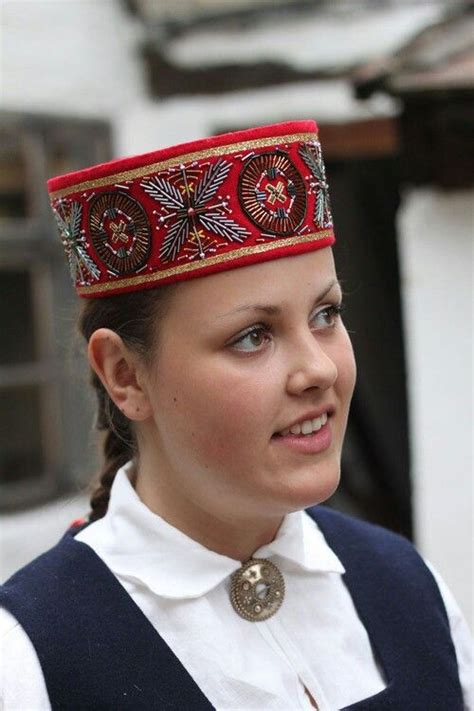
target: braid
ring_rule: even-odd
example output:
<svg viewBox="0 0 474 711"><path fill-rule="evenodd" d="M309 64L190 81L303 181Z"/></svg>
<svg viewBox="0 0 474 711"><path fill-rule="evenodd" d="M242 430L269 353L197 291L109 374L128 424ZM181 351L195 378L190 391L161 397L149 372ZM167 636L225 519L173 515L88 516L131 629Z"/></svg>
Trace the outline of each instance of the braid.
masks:
<svg viewBox="0 0 474 711"><path fill-rule="evenodd" d="M96 419L96 428L103 433L102 439L103 465L92 493L90 501L91 510L88 517L91 522L104 516L107 510L112 483L119 468L137 454L136 440L131 423L116 406L109 396L105 388L95 372L91 368L91 383L97 393L98 407Z"/></svg>
<svg viewBox="0 0 474 711"><path fill-rule="evenodd" d="M78 321L78 331L88 341L94 331L100 328L109 328L117 333L129 347L139 354L145 363L149 365L157 343L157 323L164 314L169 303L171 294L178 288L179 284L170 284L159 288L105 297L85 299ZM101 434L101 442L102 464L99 471L93 478L89 487L91 493L88 520L92 522L106 515L112 485L118 469L131 459L136 459L138 455L137 438L133 424L114 403L96 372L90 368L90 381L97 398L97 408L95 427Z"/></svg>

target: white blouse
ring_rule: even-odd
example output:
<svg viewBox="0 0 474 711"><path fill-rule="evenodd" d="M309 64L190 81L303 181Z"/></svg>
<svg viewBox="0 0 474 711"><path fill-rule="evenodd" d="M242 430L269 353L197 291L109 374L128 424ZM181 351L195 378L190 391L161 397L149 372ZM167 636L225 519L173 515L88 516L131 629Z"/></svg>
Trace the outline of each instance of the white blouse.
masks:
<svg viewBox="0 0 474 711"><path fill-rule="evenodd" d="M385 688L385 681L367 634L341 576L345 569L312 518L303 510L286 515L273 541L257 549L253 557L267 557L279 567L285 579L285 599L276 614L264 621L249 622L239 616L230 604L230 575L241 566L241 562L212 551L186 535L149 509L138 496L127 475L132 461L118 470L113 483L107 514L75 536L76 540L88 545L100 556L190 674L214 707L220 711L313 709L304 687L309 691L321 711L333 711L376 694ZM0 609L0 635L3 658L0 697L4 711L43 711L51 709L41 668L30 639L14 617L6 609ZM471 637L465 621L452 595L438 574L433 570L446 606L457 655L466 709L473 710Z"/></svg>

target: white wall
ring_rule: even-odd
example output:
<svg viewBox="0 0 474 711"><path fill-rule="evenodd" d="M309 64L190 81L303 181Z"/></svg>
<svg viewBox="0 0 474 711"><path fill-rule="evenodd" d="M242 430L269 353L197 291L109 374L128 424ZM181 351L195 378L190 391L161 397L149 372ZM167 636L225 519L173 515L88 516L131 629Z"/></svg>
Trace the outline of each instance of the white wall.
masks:
<svg viewBox="0 0 474 711"><path fill-rule="evenodd" d="M114 0L4 0L0 6L2 30L0 62L2 106L7 109L102 117L111 121L116 139L116 156L143 152L206 135L215 128L295 118L314 118L320 121L342 121L395 113L397 105L382 96L364 104L356 102L347 81L315 82L209 97L175 98L160 102L149 99L138 52L142 28ZM472 215L467 194L450 196L427 191L406 194L400 214L401 250L410 389L411 428L418 541L422 553L428 556L446 578L468 618L472 621L468 568L471 564L471 435L469 415L469 328L470 278L468 270ZM40 520L44 538L32 535L30 548L23 548L20 557L33 556L55 541L69 520L81 512L82 503L77 499L32 514L31 521ZM426 9L414 9L413 22L407 20L407 9L385 24L382 44L376 41L381 35L371 33L371 52L378 52L403 40L432 14ZM24 534L27 518L18 517L18 527L8 516L4 544L13 551ZM184 42L175 49L183 63L188 62L190 47ZM295 63L308 63L308 55L298 54L299 39L294 35ZM351 57L355 53L347 47L342 57ZM320 45L325 33L319 39L318 52L325 54ZM12 556L5 563L14 565Z"/></svg>
<svg viewBox="0 0 474 711"><path fill-rule="evenodd" d="M453 193L431 189L418 189L406 192L399 215L399 244L403 289L403 299L408 367L416 533L418 544L423 552L440 571L454 592L472 626L473 619L473 532L472 527L473 491L472 334L473 300L472 281L474 222L474 190Z"/></svg>
<svg viewBox="0 0 474 711"><path fill-rule="evenodd" d="M344 120L394 113L396 104L385 97L377 97L371 102L360 103L354 100L349 82L307 82L292 86L279 86L266 89L231 93L222 96L175 98L163 101L151 100L148 96L143 66L138 52L143 28L114 0L2 0L1 11L0 75L2 105L7 108L73 115L100 116L110 120L115 129L117 156L156 149L170 144L195 139L214 129L215 124L234 126L236 122L249 123L296 118L314 118L326 121ZM407 35L405 11L391 29L397 37ZM380 37L372 34L373 52L380 52ZM415 10L414 22L419 23L424 16L434 14ZM298 63L298 36L293 43L294 62ZM201 43L201 52L204 58L206 44ZM318 56L324 49L318 40ZM333 40L328 38L328 52Z"/></svg>
<svg viewBox="0 0 474 711"><path fill-rule="evenodd" d="M0 65L2 104L9 108L92 116L108 116L112 119L128 111L144 92L139 61L135 51L140 33L139 25L121 11L118 3L113 0L4 0L0 3L1 21Z"/></svg>

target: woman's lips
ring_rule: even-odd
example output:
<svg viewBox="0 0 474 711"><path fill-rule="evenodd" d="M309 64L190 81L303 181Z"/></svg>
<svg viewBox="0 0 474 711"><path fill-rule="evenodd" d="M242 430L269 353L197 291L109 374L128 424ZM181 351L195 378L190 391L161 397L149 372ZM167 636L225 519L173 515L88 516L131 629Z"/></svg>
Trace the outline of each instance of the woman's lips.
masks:
<svg viewBox="0 0 474 711"><path fill-rule="evenodd" d="M296 451L312 454L322 452L330 447L332 440L332 436L330 424L330 418L318 431L306 435L300 434L296 435L291 433L283 436L278 434L272 435L272 440L277 446L288 447Z"/></svg>

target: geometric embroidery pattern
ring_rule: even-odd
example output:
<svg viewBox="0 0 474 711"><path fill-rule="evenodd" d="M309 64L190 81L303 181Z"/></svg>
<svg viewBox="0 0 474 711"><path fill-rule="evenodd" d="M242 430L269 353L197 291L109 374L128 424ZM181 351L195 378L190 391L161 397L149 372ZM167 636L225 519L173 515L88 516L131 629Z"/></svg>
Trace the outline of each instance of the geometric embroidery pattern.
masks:
<svg viewBox="0 0 474 711"><path fill-rule="evenodd" d="M329 186L326 179L326 175L324 163L322 157L321 145L319 141L305 143L300 146L299 152L312 174L313 180L308 175L310 191L316 195L314 207L314 221L316 225L325 228L333 227L333 220L331 210L329 192Z"/></svg>
<svg viewBox="0 0 474 711"><path fill-rule="evenodd" d="M282 150L260 154L250 159L244 166L241 172L239 182L239 198L242 208L256 226L265 231L277 235L288 235L294 233L301 224L304 219L306 207L306 197L304 181L294 164Z"/></svg>
<svg viewBox="0 0 474 711"><path fill-rule="evenodd" d="M103 192L96 196L90 206L89 219L89 228L93 245L101 260L114 272L118 274L134 273L147 263L151 248L151 231L146 212L136 200L124 192Z"/></svg>
<svg viewBox="0 0 474 711"><path fill-rule="evenodd" d="M165 176L153 176L142 180L141 187L161 205L158 220L158 228L166 232L160 248L160 259L165 262L181 259L191 260L198 257L202 259L208 254L216 252L218 247L227 244L218 242L216 236L231 242L243 242L251 233L229 216L233 212L229 207L229 196L216 195L232 166L231 162L221 159L214 163L183 165L168 170Z"/></svg>
<svg viewBox="0 0 474 711"><path fill-rule="evenodd" d="M100 270L87 251L87 242L84 230L81 230L82 206L79 202L66 199L57 199L52 204L52 209L58 227L59 235L65 251L68 262L71 279L74 285L77 281L83 285L89 285L100 277Z"/></svg>

